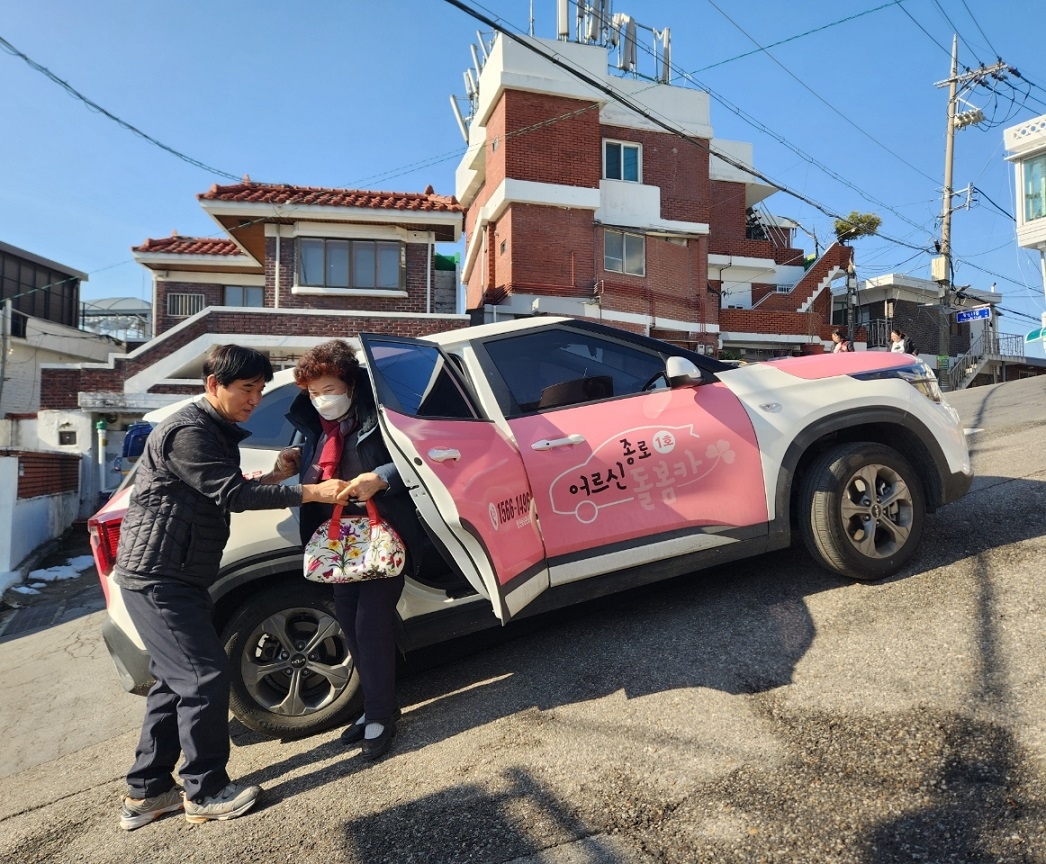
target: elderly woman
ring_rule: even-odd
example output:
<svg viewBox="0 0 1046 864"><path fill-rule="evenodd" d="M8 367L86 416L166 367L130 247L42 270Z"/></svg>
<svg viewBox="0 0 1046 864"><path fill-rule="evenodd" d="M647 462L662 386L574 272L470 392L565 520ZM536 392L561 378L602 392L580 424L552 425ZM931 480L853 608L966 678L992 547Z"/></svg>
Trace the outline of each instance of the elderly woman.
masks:
<svg viewBox="0 0 1046 864"><path fill-rule="evenodd" d="M345 515L365 514L364 502L372 498L383 518L399 533L408 550L408 569L412 568L410 549L421 537L413 505L378 429L376 408L368 377L361 368L351 345L339 339L316 346L300 358L294 370L295 381L303 391L292 404L287 418L304 436L300 464L302 482L314 482L331 477L349 481L348 494L358 502L345 507ZM359 675L364 697L364 712L340 737L344 744L362 743L363 758L380 759L390 748L400 713L395 698L396 646L396 605L404 585L404 575L333 586L336 613ZM304 504L300 511L300 528L303 545L333 511L330 505Z"/></svg>

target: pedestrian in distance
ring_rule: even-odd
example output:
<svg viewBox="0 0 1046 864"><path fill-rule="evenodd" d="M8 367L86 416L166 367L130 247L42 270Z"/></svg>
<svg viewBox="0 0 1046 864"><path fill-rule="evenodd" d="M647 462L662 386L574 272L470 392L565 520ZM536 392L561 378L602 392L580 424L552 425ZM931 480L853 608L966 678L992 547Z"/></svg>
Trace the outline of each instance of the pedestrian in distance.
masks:
<svg viewBox="0 0 1046 864"><path fill-rule="evenodd" d="M241 473L239 443L251 433L240 426L261 402L263 387L274 376L268 357L253 349L229 344L212 348L203 365L204 395L166 418L149 434L136 473L134 490L123 522L114 572L128 613L149 654L154 684L150 690L134 763L127 775L128 790L120 811L120 828L134 830L164 814L184 809L187 821L195 823L239 817L254 805L262 789L233 783L226 772L229 755L229 662L213 620L213 604L208 590L218 577L220 560L229 536L229 512L294 507L306 502L347 500L347 484L334 480L310 485L279 485L298 471L297 449L281 450L270 473L248 481ZM179 773L184 788L179 788L173 776L180 754L183 758Z"/></svg>
<svg viewBox="0 0 1046 864"><path fill-rule="evenodd" d="M854 352L854 345L853 341L845 337L843 333L840 329L833 329L831 336L834 345L831 353Z"/></svg>
<svg viewBox="0 0 1046 864"><path fill-rule="evenodd" d="M352 346L343 340L333 340L314 347L300 358L293 373L301 392L292 404L286 418L302 433L301 482L308 483L334 476L348 480L352 506L345 508L345 515L363 515L368 498L403 540L407 552L406 571L415 572L424 537L414 505L383 440L369 378L360 366ZM363 759L375 760L385 755L392 744L400 714L395 692L397 619L396 606L404 586L404 575L332 585L336 614L358 673L363 696L363 713L341 733L341 743L361 746ZM304 546L318 527L332 516L332 508L321 503L302 507L298 521Z"/></svg>
<svg viewBox="0 0 1046 864"><path fill-rule="evenodd" d="M895 328L890 331L889 337L891 342L890 349L891 353L905 353L915 355L918 353L911 338L903 331Z"/></svg>

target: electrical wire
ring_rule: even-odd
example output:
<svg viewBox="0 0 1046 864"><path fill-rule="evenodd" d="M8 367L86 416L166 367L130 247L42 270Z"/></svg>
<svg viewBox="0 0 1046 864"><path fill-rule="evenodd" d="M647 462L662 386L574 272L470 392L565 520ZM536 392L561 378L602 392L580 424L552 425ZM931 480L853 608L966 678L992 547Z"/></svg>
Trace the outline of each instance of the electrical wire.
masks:
<svg viewBox="0 0 1046 864"><path fill-rule="evenodd" d="M241 177L213 167L181 152L151 136L107 110L81 93L66 81L19 50L4 38L0 36L0 48L21 59L33 69L61 87L70 95L79 100L96 112L100 113L130 132L181 160L191 165L216 175L238 181Z"/></svg>
<svg viewBox="0 0 1046 864"><path fill-rule="evenodd" d="M803 32L771 43L764 47L760 47L694 70L689 74L697 74L759 53L771 48L777 47L810 35L815 34L879 11L900 3L906 0L892 0L881 5Z"/></svg>
<svg viewBox="0 0 1046 864"><path fill-rule="evenodd" d="M714 0L706 0L712 7L756 46L758 51L763 53L819 101L868 139L909 168L932 182L937 182L936 179L911 163L886 145L880 140L857 124L849 117L815 91L765 48L749 33L723 10Z"/></svg>
<svg viewBox="0 0 1046 864"><path fill-rule="evenodd" d="M902 6L903 0L894 0L895 5L903 11L904 13L927 37L932 42L943 52L950 58L951 54L950 50L935 39L910 12Z"/></svg>
<svg viewBox="0 0 1046 864"><path fill-rule="evenodd" d="M671 70L678 71L678 75L734 113L749 125L773 138L792 151L802 159L817 168L837 182L849 188L866 200L893 214L901 220L918 229L925 230L926 226L916 223L890 205L860 188L854 183L787 140L783 136L756 119L722 95L684 71L673 65ZM724 158L727 163L767 182L784 192L807 202L827 215L823 206L804 198L795 191L763 176L751 168L734 163ZM662 121L647 117L669 131L681 136L691 144L698 143ZM648 54L656 56L652 47L637 40L637 44ZM709 145L700 145L721 159L722 155ZM577 76L577 70L561 63L556 63ZM643 112L628 102L628 107L643 117ZM548 55L538 51L548 60ZM529 44L522 43L533 50Z"/></svg>
<svg viewBox="0 0 1046 864"><path fill-rule="evenodd" d="M974 57L980 67L985 65L980 59L971 44L965 39L938 0L933 0L934 4L958 38L967 48Z"/></svg>
<svg viewBox="0 0 1046 864"><path fill-rule="evenodd" d="M963 6L979 32L984 39L992 53L996 56L997 60L1001 60L1001 56L996 50L987 36L985 32L978 22L972 11L965 0L961 0Z"/></svg>
<svg viewBox="0 0 1046 864"><path fill-rule="evenodd" d="M979 194L990 204L1003 215L1010 219L1012 221L1016 223L1016 218L1014 215L1003 208L995 202L981 189L979 187L973 186L973 190Z"/></svg>

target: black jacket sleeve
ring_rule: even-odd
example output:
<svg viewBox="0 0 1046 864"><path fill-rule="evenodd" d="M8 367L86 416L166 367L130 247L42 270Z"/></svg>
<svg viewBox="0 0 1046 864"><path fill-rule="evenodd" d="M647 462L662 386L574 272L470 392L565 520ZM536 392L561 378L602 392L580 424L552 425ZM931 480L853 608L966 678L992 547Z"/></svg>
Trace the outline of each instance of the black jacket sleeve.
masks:
<svg viewBox="0 0 1046 864"><path fill-rule="evenodd" d="M255 480L245 479L236 460L230 458L213 435L205 429L194 426L180 426L171 429L163 443L163 454L170 472L223 509L234 511L281 508L299 506L302 500L302 487L298 485L262 484Z"/></svg>

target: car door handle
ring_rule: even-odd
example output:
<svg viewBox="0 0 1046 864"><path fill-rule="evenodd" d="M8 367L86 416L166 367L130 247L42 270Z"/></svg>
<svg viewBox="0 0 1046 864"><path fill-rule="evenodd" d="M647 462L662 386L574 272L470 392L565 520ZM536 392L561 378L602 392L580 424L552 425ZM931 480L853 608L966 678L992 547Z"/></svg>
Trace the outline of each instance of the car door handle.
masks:
<svg viewBox="0 0 1046 864"><path fill-rule="evenodd" d="M585 443L585 437L579 434L572 434L563 438L551 439L542 439L533 443L531 448L537 451L546 451L555 448L567 446L575 446Z"/></svg>
<svg viewBox="0 0 1046 864"><path fill-rule="evenodd" d="M437 462L441 462L449 460L459 461L461 457L461 453L456 449L450 448L434 448L428 451L429 458Z"/></svg>

